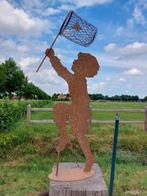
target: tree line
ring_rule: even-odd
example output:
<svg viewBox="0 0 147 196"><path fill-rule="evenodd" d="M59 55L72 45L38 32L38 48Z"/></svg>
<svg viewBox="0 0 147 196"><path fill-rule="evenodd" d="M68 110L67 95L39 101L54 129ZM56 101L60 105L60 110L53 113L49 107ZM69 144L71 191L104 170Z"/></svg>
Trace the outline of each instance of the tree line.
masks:
<svg viewBox="0 0 147 196"><path fill-rule="evenodd" d="M15 94L18 98L33 99L51 99L55 101L59 100L59 96L60 94L55 93L51 96L50 96L32 83L28 81L28 79L24 74L22 70L17 66L15 61L11 58L7 59L4 63L0 64L0 98L7 97L12 98ZM138 95L133 96L129 95L117 95L111 96L99 94L89 94L90 99L94 101L100 100L103 101L107 100L112 101L147 101L147 96L141 99ZM65 96L64 100L70 100L70 95L68 94L64 94Z"/></svg>
<svg viewBox="0 0 147 196"><path fill-rule="evenodd" d="M117 95L111 96L99 94L89 94L90 99L94 101L98 100L102 100L117 101L147 101L147 96L146 96L143 98L139 98L139 96L135 95L123 95L125 94L121 95Z"/></svg>
<svg viewBox="0 0 147 196"><path fill-rule="evenodd" d="M99 94L89 94L90 100L95 101L99 101L97 100L102 101L135 101L133 102L139 101L143 101L141 102L147 101L147 96L141 99L141 98L138 97L140 96L134 95L136 96L132 95L133 96L129 95L119 95L111 96ZM55 93L54 93L51 98L54 102L55 101L59 100L59 95L61 94ZM64 97L64 101L66 101L70 100L70 95L68 94L64 94L65 98ZM63 102L63 99L62 100Z"/></svg>
<svg viewBox="0 0 147 196"><path fill-rule="evenodd" d="M7 97L11 98L15 96L19 97L18 98L33 99L50 99L50 96L32 83L28 81L28 79L24 74L22 70L17 66L15 61L11 58L10 58L4 62L5 63L0 64L0 98Z"/></svg>

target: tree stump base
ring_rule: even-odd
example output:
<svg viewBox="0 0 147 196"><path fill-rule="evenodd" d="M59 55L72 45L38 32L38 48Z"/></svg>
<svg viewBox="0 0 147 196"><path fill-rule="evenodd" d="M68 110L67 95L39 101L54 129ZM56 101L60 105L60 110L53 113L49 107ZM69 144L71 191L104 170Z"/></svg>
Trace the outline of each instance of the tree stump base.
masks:
<svg viewBox="0 0 147 196"><path fill-rule="evenodd" d="M94 175L85 179L81 180L71 181L67 181L65 178L65 181L54 180L50 179L50 187L49 196L108 196L108 193L105 181L104 180L102 172L98 164L94 164L92 168L93 172L94 170ZM59 173L60 171L60 170L69 169L74 169L78 168L76 163L60 163L59 168ZM79 163L79 169L84 167L85 164L81 163L80 165ZM54 170L56 166L54 166L53 170Z"/></svg>

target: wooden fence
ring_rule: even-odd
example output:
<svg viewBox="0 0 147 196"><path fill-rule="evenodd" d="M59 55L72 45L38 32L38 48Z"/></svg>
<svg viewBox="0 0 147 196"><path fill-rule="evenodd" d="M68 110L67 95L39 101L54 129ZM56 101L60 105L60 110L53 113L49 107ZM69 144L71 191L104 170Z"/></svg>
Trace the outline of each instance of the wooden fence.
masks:
<svg viewBox="0 0 147 196"><path fill-rule="evenodd" d="M136 120L125 121L123 120L119 122L122 124L144 124L144 131L147 132L147 107L146 105L144 109L92 109L93 112L108 112L123 113L121 112L126 113L124 112L129 113L144 113L144 121L139 121L141 120L136 121ZM30 104L27 107L27 120L28 124L45 124L54 123L54 121L52 120L32 120L32 112L42 111L43 112L51 112L54 110L51 108L32 108ZM113 120L92 120L92 123L99 124L110 124L116 122Z"/></svg>

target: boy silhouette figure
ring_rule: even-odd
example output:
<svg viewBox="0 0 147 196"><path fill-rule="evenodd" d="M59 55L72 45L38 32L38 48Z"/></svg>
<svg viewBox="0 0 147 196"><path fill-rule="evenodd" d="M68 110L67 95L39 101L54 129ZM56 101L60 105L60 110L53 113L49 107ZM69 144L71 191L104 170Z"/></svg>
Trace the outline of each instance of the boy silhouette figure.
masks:
<svg viewBox="0 0 147 196"><path fill-rule="evenodd" d="M60 136L57 148L58 156L60 153L70 141L66 131L66 124L68 120L71 123L72 131L74 135L77 139L84 154L86 158L86 162L84 172L89 172L92 166L95 161L95 159L90 149L89 144L85 135L89 131L90 123L92 117L92 113L90 107L89 108L90 100L88 94L86 77L94 77L99 69L99 65L95 57L87 53L80 52L78 55L78 59L73 61L72 69L73 73L69 71L61 64L59 59L54 55L53 49L47 49L46 54L49 58L51 63L58 75L64 79L67 82L69 91L71 98L71 106L64 103L59 103L55 105L53 110L54 116L54 120L58 128L59 128Z"/></svg>

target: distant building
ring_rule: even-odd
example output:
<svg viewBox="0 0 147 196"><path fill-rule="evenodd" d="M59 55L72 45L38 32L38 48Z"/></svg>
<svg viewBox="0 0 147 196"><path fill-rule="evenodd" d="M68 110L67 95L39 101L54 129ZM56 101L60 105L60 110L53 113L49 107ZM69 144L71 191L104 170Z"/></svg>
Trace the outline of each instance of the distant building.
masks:
<svg viewBox="0 0 147 196"><path fill-rule="evenodd" d="M58 94L58 100L67 100L67 98L62 92L59 96Z"/></svg>
<svg viewBox="0 0 147 196"><path fill-rule="evenodd" d="M21 100L22 101L26 99L24 97L20 97L16 95L13 95L11 99L14 100Z"/></svg>

